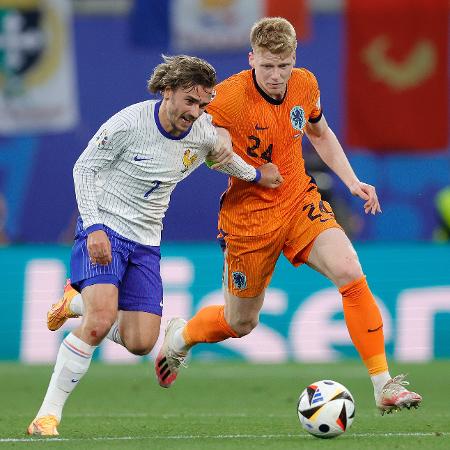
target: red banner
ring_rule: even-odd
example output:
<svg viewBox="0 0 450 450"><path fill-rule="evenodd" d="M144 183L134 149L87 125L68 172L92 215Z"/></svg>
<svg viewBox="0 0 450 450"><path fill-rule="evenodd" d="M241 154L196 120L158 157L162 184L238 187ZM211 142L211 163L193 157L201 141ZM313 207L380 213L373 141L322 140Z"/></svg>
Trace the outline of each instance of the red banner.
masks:
<svg viewBox="0 0 450 450"><path fill-rule="evenodd" d="M266 0L266 11L264 15L274 17L278 16L283 17L289 21L294 27L296 31L297 37L300 40L305 40L309 38L310 32L310 23L309 6L307 0Z"/></svg>
<svg viewBox="0 0 450 450"><path fill-rule="evenodd" d="M423 151L447 148L448 141L448 0L347 0L347 143L353 146L366 147L381 151Z"/></svg>

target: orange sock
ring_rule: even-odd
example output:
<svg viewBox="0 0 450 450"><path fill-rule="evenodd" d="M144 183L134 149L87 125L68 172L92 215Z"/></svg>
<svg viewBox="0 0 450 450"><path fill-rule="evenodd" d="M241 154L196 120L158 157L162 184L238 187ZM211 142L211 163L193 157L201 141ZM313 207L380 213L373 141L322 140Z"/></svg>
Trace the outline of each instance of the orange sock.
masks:
<svg viewBox="0 0 450 450"><path fill-rule="evenodd" d="M188 321L183 331L183 337L187 345L190 346L200 343L210 343L219 342L231 337L239 337L231 328L226 321L224 315L224 306L216 305L201 308L192 319Z"/></svg>
<svg viewBox="0 0 450 450"><path fill-rule="evenodd" d="M383 325L381 314L367 283L365 275L362 278L355 280L340 288L339 290L343 298L343 306L345 319L350 336L355 346L368 370L370 375L376 375L388 370L388 366L386 358L384 342Z"/></svg>

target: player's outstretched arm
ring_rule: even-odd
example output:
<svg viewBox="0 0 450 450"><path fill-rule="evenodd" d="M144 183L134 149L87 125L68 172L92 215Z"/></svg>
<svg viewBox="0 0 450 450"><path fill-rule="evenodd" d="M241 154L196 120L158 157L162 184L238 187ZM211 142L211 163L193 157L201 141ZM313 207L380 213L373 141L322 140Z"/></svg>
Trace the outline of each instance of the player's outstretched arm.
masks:
<svg viewBox="0 0 450 450"><path fill-rule="evenodd" d="M343 182L348 188L352 194L364 200L364 210L367 215L368 213L375 214L381 212L380 204L374 186L361 182L357 177L342 147L334 133L329 127L324 116L322 116L321 121L314 123L308 123L307 128L307 134L308 138L321 158L327 165Z"/></svg>
<svg viewBox="0 0 450 450"><path fill-rule="evenodd" d="M208 154L206 162L209 167L240 179L250 182L256 183L265 187L272 188L278 187L283 181L277 166L271 163L264 164L257 169L247 163L239 156L233 152L231 136L226 129L217 127L218 140L214 149Z"/></svg>

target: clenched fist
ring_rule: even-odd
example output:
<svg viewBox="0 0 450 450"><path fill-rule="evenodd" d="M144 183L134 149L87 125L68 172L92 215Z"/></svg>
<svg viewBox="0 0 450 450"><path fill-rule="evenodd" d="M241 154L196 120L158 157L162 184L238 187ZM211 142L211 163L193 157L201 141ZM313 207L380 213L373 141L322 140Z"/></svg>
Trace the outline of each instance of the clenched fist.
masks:
<svg viewBox="0 0 450 450"><path fill-rule="evenodd" d="M257 184L270 188L276 188L280 186L284 181L276 165L272 163L267 163L257 168L261 173L261 177Z"/></svg>

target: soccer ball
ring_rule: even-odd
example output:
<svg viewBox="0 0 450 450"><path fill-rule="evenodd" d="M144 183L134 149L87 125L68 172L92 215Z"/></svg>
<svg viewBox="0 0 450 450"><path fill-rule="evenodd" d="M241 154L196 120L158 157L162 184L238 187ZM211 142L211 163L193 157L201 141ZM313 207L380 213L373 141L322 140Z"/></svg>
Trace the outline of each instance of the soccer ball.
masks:
<svg viewBox="0 0 450 450"><path fill-rule="evenodd" d="M297 407L299 420L303 428L314 436L322 438L330 438L338 436L346 431L351 425L355 416L355 407L354 400L349 390L341 384L331 380L322 380L313 383L303 390L299 398Z"/></svg>

